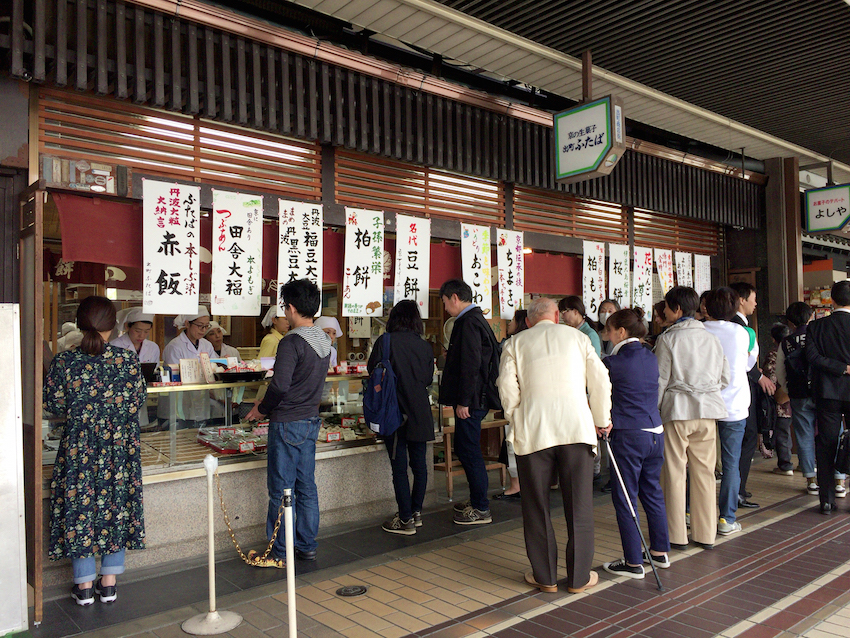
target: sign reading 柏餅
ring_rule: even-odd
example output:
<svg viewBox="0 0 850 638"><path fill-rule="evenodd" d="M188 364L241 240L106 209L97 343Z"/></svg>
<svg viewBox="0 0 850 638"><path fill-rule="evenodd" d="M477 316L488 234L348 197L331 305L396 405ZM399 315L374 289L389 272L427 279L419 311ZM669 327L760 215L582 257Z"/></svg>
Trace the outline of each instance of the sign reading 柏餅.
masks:
<svg viewBox="0 0 850 638"><path fill-rule="evenodd" d="M674 286L672 254L672 250L659 249L655 248L655 261L661 287L662 296L664 295Z"/></svg>
<svg viewBox="0 0 850 638"><path fill-rule="evenodd" d="M850 219L850 183L826 188L808 190L805 194L806 208L806 228L807 232L835 231L842 230Z"/></svg>
<svg viewBox="0 0 850 638"><path fill-rule="evenodd" d="M497 229L497 238L498 291L500 303L500 318L507 320L511 320L516 312L523 307L525 273L524 264L524 238L522 232Z"/></svg>
<svg viewBox="0 0 850 638"><path fill-rule="evenodd" d="M630 258L628 245L608 244L609 253L608 284L608 297L616 301L620 307L628 307L630 304Z"/></svg>
<svg viewBox="0 0 850 638"><path fill-rule="evenodd" d="M462 273L464 281L472 287L473 302L480 307L484 316L488 319L492 317L491 249L489 227L466 224L461 224L461 243Z"/></svg>
<svg viewBox="0 0 850 638"><path fill-rule="evenodd" d="M240 316L257 316L260 312L262 288L262 216L263 204L262 197L226 191L213 190L213 224L211 298L212 314L217 315Z"/></svg>
<svg viewBox="0 0 850 638"><path fill-rule="evenodd" d="M143 184L143 309L148 314L197 314L199 299L200 205L200 187L144 179Z"/></svg>
<svg viewBox="0 0 850 638"><path fill-rule="evenodd" d="M583 298L586 314L591 319L597 322L600 303L605 299L605 243L583 241Z"/></svg>
<svg viewBox="0 0 850 638"><path fill-rule="evenodd" d="M641 307L645 312L647 317L651 317L652 295L653 255L651 248L634 247L634 254L633 286L632 303L632 307Z"/></svg>
<svg viewBox="0 0 850 638"><path fill-rule="evenodd" d="M343 302L342 317L366 316L382 316L383 280L384 212L346 207L346 227L343 288Z"/></svg>
<svg viewBox="0 0 850 638"><path fill-rule="evenodd" d="M611 95L575 106L554 116L555 149L555 178L557 182L566 183L581 181L610 174L625 151L625 128L622 104Z"/></svg>
<svg viewBox="0 0 850 638"><path fill-rule="evenodd" d="M279 199L278 290L288 282L305 278L316 284L321 294L322 288L323 242L323 205ZM282 297L278 294L278 309L281 317L284 311Z"/></svg>
<svg viewBox="0 0 850 638"><path fill-rule="evenodd" d="M693 287L693 279L692 268L693 256L691 253L677 252L675 254L675 263L676 269L677 285L682 286Z"/></svg>
<svg viewBox="0 0 850 638"><path fill-rule="evenodd" d="M396 251L394 303L407 299L415 301L423 319L428 318L428 311L430 264L430 219L396 215Z"/></svg>
<svg viewBox="0 0 850 638"><path fill-rule="evenodd" d="M711 289L711 274L710 257L706 255L694 255L695 267L695 275L694 288L699 295Z"/></svg>

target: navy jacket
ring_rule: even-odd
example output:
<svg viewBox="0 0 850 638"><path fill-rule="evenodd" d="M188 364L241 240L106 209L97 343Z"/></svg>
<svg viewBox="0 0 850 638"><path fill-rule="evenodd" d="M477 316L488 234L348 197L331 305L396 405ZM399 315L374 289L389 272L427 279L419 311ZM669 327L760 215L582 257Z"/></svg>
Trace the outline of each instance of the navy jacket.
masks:
<svg viewBox="0 0 850 638"><path fill-rule="evenodd" d="M614 429L645 429L654 428L662 424L658 406L658 390L659 370L656 356L639 342L630 342L621 347L616 355L611 355L603 359L603 364L608 368L612 387L612 421Z"/></svg>

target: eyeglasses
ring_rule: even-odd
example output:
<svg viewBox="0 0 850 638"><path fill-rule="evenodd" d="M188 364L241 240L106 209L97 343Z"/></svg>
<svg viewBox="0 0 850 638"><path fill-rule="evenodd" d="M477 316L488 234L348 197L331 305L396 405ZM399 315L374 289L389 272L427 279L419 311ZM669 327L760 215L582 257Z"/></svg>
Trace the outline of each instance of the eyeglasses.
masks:
<svg viewBox="0 0 850 638"><path fill-rule="evenodd" d="M194 322L190 322L195 326L199 328L206 331L210 328L211 324L207 323L208 324L199 324Z"/></svg>

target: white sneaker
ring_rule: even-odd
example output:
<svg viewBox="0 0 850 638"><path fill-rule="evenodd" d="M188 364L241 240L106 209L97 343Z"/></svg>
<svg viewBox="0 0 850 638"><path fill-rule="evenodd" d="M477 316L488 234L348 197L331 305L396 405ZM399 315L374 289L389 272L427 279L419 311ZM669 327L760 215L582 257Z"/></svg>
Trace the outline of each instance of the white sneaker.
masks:
<svg viewBox="0 0 850 638"><path fill-rule="evenodd" d="M844 498L846 495L846 489L844 485L844 479L835 479L836 484L835 487L835 494L836 498Z"/></svg>
<svg viewBox="0 0 850 638"><path fill-rule="evenodd" d="M742 527L740 523L736 521L730 524L725 519L721 517L718 523L718 534L726 536L737 532L742 531Z"/></svg>
<svg viewBox="0 0 850 638"><path fill-rule="evenodd" d="M815 495L815 496L819 495L819 487L815 479L812 478L807 481L807 486L806 490L809 495Z"/></svg>

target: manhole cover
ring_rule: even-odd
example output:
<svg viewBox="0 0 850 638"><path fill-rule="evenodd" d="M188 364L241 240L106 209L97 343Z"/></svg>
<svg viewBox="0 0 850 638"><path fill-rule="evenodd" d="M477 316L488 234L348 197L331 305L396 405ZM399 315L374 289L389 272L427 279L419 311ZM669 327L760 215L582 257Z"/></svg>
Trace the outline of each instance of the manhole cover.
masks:
<svg viewBox="0 0 850 638"><path fill-rule="evenodd" d="M350 585L339 588L336 592L337 595L346 597L350 597L357 596L365 594L367 590L367 586L357 585Z"/></svg>

